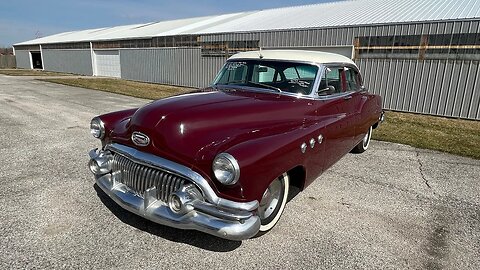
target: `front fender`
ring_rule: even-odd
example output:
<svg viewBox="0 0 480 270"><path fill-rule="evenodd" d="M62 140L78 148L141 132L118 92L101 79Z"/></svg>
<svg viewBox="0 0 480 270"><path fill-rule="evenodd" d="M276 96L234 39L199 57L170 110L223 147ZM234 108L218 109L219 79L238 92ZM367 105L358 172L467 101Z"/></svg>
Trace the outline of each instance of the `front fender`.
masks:
<svg viewBox="0 0 480 270"><path fill-rule="evenodd" d="M300 166L307 168L311 164L313 153L322 151L322 147L311 148L309 144L309 139L318 137L323 130L317 123L308 127L302 127L298 129L283 133L264 137L244 142L233 147L226 151L235 157L239 163L240 169L240 177L238 185L244 199L249 200L261 200L263 193L272 181L277 177L295 167ZM301 146L304 141L308 145L306 153L302 153Z"/></svg>
<svg viewBox="0 0 480 270"><path fill-rule="evenodd" d="M111 139L112 135L112 131L113 133L116 127L118 129L119 122L120 123L124 123L123 128L124 130L125 128L125 120L132 116L138 108L132 108L134 109L130 109L119 111L114 112L98 116L104 124L105 128L106 135L102 141L103 145L107 144Z"/></svg>

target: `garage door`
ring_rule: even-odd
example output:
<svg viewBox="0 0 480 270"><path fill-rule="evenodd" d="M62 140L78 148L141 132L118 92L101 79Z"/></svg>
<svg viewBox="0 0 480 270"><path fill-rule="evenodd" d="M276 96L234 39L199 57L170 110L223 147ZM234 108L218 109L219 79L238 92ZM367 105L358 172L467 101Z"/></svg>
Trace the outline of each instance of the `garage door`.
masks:
<svg viewBox="0 0 480 270"><path fill-rule="evenodd" d="M103 50L101 51L94 51L95 55L96 71L96 75L99 76L116 77L121 78L120 58L118 50Z"/></svg>

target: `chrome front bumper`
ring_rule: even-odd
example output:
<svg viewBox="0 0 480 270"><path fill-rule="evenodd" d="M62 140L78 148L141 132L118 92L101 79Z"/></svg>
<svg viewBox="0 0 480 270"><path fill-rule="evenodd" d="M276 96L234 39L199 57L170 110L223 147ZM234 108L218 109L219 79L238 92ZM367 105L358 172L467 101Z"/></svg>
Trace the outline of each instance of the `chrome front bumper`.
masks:
<svg viewBox="0 0 480 270"><path fill-rule="evenodd" d="M111 198L124 209L157 223L181 229L191 229L201 231L219 237L231 240L242 240L250 238L258 233L260 226L260 218L254 214L259 205L257 201L245 203L236 202L217 197L205 179L188 168L172 162L122 145L114 144L108 145L105 149L121 153L136 162L153 167L177 173L188 178L194 186L201 191L200 198L193 198L187 194L183 196L181 191L175 192L180 196L187 198L183 211L175 213L167 203L158 199L156 195L156 187L151 187L141 196L116 179L120 176L114 172L101 175L95 175L97 185ZM92 150L90 156L93 161L102 151Z"/></svg>

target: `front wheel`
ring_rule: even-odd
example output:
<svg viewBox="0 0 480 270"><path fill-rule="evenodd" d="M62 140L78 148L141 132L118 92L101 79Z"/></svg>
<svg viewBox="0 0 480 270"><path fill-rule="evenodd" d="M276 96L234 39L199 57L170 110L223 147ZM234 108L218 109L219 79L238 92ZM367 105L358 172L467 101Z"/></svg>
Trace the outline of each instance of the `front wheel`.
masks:
<svg viewBox="0 0 480 270"><path fill-rule="evenodd" d="M352 152L355 153L362 153L366 151L367 150L370 143L372 132L372 126L370 126L362 141L352 149Z"/></svg>
<svg viewBox="0 0 480 270"><path fill-rule="evenodd" d="M271 229L278 221L283 212L284 208L286 204L289 191L289 176L285 173L284 173L272 182L265 191L260 202L258 210L258 215L261 221L260 232L265 232Z"/></svg>

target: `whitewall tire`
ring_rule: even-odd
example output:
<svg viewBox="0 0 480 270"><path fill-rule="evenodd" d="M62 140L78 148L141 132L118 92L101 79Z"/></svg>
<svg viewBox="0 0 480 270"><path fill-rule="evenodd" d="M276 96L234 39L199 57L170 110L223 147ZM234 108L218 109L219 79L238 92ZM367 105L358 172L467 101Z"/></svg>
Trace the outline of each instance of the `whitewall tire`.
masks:
<svg viewBox="0 0 480 270"><path fill-rule="evenodd" d="M280 218L283 212L288 198L289 188L289 176L285 173L284 173L272 182L269 186L265 191L263 195L257 212L259 217L261 221L260 232L265 232L273 228Z"/></svg>
<svg viewBox="0 0 480 270"><path fill-rule="evenodd" d="M353 153L361 153L365 152L368 148L371 140L372 130L373 129L372 126L370 126L367 132L360 143L355 146L352 150Z"/></svg>

